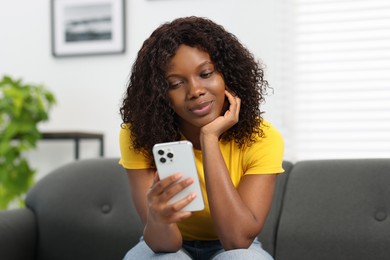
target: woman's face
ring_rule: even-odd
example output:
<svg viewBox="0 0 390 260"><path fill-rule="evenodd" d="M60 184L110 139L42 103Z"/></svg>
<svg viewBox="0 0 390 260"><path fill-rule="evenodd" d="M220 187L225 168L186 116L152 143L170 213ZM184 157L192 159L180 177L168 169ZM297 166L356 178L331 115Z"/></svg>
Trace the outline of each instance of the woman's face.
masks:
<svg viewBox="0 0 390 260"><path fill-rule="evenodd" d="M168 98L173 109L180 118L180 125L181 129L190 129L194 127L199 128L209 123L218 117L223 112L225 99L225 83L221 74L217 72L208 53L186 45L181 45L172 59L166 72L166 77L170 85L168 92Z"/></svg>

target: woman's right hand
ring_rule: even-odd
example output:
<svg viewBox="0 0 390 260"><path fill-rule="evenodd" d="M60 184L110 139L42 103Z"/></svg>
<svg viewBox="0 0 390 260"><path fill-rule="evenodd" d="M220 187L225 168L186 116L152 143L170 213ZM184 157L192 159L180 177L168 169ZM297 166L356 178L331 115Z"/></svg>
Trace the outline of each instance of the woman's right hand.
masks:
<svg viewBox="0 0 390 260"><path fill-rule="evenodd" d="M182 190L187 187L193 183L193 179L189 178L182 180L180 180L183 176L179 173L174 174L164 179L160 180L156 171L152 187L149 190L147 194L148 210L148 221L153 220L153 222L161 224L171 224L179 222L191 216L192 212L179 211L192 201L193 201L196 195L195 193L189 195L183 199L176 202L172 204L168 204L168 202L171 198Z"/></svg>
<svg viewBox="0 0 390 260"><path fill-rule="evenodd" d="M239 116L241 105L241 99L236 95L228 90L225 90L225 95L229 103L228 109L223 114L201 128L201 132L200 139L204 138L206 136L212 136L218 141L220 136L229 129L236 124L239 120Z"/></svg>

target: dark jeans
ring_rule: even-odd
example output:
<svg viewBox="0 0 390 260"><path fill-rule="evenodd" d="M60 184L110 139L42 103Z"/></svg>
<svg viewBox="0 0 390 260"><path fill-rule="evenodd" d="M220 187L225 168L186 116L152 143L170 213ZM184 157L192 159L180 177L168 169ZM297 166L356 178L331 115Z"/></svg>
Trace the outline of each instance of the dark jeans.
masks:
<svg viewBox="0 0 390 260"><path fill-rule="evenodd" d="M183 241L183 249L195 260L208 260L218 252L223 251L223 248L219 240L212 240L210 241Z"/></svg>

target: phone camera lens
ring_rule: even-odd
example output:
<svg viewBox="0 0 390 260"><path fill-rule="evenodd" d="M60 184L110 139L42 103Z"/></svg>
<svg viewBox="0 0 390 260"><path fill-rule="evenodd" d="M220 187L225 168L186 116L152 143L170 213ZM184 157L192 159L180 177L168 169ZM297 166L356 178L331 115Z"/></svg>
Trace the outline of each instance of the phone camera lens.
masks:
<svg viewBox="0 0 390 260"><path fill-rule="evenodd" d="M161 155L165 154L164 153L164 150L158 150L158 154Z"/></svg>
<svg viewBox="0 0 390 260"><path fill-rule="evenodd" d="M168 158L173 158L174 155L172 155L174 154L169 152L167 155Z"/></svg>
<svg viewBox="0 0 390 260"><path fill-rule="evenodd" d="M166 161L166 159L162 157L161 159L160 157L160 162L163 163L167 162Z"/></svg>

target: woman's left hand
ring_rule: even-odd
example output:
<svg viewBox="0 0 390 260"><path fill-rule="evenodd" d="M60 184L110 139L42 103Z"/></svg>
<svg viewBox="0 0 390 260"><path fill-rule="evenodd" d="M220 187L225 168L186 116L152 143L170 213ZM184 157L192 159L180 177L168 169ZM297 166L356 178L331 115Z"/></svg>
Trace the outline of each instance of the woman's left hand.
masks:
<svg viewBox="0 0 390 260"><path fill-rule="evenodd" d="M230 105L227 111L223 115L218 117L214 120L201 128L201 135L213 135L219 139L220 135L226 131L238 122L241 102L241 99L237 96L231 93L227 90L225 90L225 94L228 99Z"/></svg>

